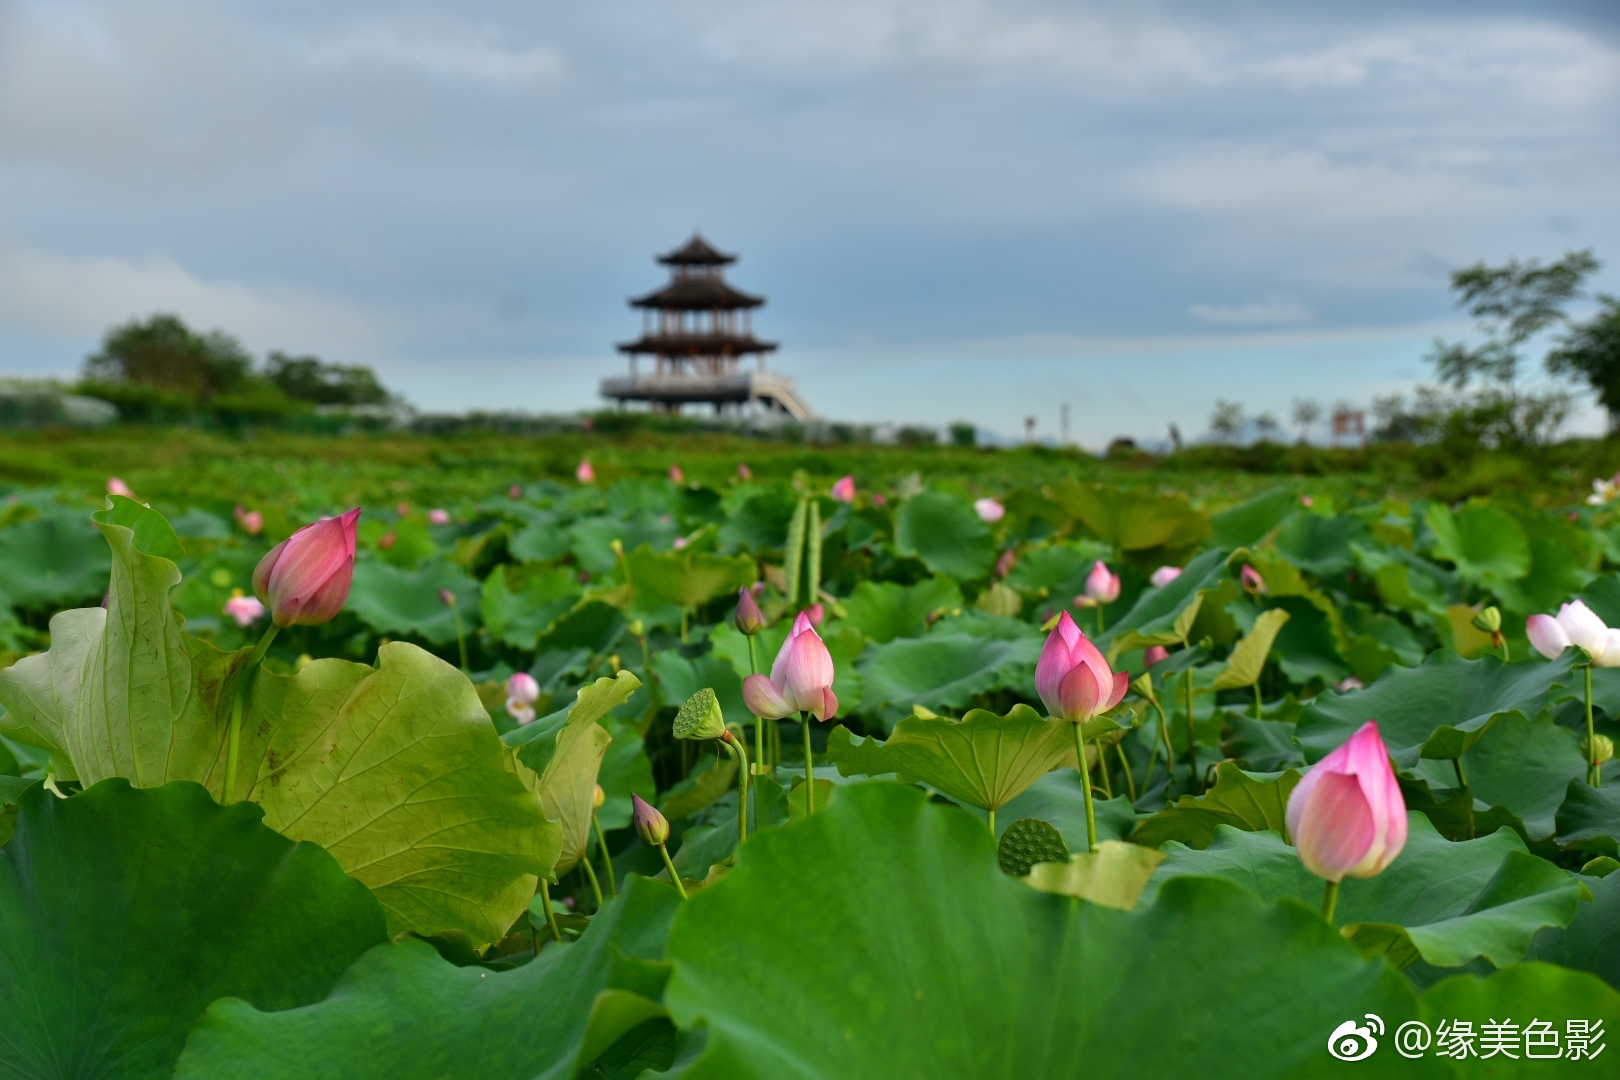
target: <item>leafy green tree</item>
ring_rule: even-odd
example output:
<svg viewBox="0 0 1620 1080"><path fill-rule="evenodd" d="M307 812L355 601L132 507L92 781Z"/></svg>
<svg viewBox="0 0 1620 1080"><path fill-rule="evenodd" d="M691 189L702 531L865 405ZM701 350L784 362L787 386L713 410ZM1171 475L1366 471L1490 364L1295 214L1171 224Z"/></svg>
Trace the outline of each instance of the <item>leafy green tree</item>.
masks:
<svg viewBox="0 0 1620 1080"><path fill-rule="evenodd" d="M178 316L160 313L143 320L133 320L110 329L104 337L101 350L87 358L84 377L91 382L131 384L173 394L197 402L242 389L252 378L253 359L236 339L218 330L201 335L190 330Z"/></svg>
<svg viewBox="0 0 1620 1080"><path fill-rule="evenodd" d="M271 382L290 398L319 405L350 405L387 404L393 397L378 380L374 372L367 367L328 364L313 356L296 357L273 351L268 357L268 376Z"/></svg>
<svg viewBox="0 0 1620 1080"><path fill-rule="evenodd" d="M1590 320L1572 327L1559 348L1549 353L1546 359L1548 370L1554 373L1582 378L1589 384L1608 413L1608 429L1612 433L1620 429L1620 298L1599 294L1599 310Z"/></svg>

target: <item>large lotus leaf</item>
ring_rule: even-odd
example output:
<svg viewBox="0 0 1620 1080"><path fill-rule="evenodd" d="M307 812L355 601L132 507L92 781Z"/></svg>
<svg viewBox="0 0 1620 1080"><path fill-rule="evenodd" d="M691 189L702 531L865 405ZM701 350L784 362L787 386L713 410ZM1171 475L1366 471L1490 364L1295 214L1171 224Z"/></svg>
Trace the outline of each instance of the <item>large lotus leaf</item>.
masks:
<svg viewBox="0 0 1620 1080"><path fill-rule="evenodd" d="M50 608L100 595L109 579L109 560L105 543L83 516L57 511L0 530L0 596L22 608Z"/></svg>
<svg viewBox="0 0 1620 1080"><path fill-rule="evenodd" d="M648 543L654 551L668 550L680 529L670 515L653 510L640 510L630 517L606 516L587 518L575 522L568 529L571 538L570 551L581 566L594 573L604 574L614 569L618 560L611 543L617 539L627 552Z"/></svg>
<svg viewBox="0 0 1620 1080"><path fill-rule="evenodd" d="M933 577L909 586L888 582L865 581L859 584L843 602L847 622L859 629L866 638L881 644L903 637L920 637L928 627L928 615L943 608L957 608L963 605L962 595L955 582L946 577Z"/></svg>
<svg viewBox="0 0 1620 1080"><path fill-rule="evenodd" d="M1352 544L1371 542L1370 532L1360 519L1346 515L1328 517L1310 513L1293 516L1277 533L1274 539L1276 551L1295 566L1320 577L1341 573L1355 565Z"/></svg>
<svg viewBox="0 0 1620 1080"><path fill-rule="evenodd" d="M1186 613L1197 603L1201 606L1203 595L1229 577L1226 567L1226 552L1220 549L1208 549L1194 558L1177 578L1162 588L1145 590L1126 614L1097 639L1114 656L1127 649L1153 644L1168 645L1183 641L1192 624Z"/></svg>
<svg viewBox="0 0 1620 1080"><path fill-rule="evenodd" d="M1202 796L1183 795L1178 803L1141 821L1131 838L1134 842L1155 849L1168 841L1176 841L1196 849L1207 848L1221 825L1257 832L1268 829L1286 837L1286 809L1289 796L1300 779L1300 773L1292 768L1275 779L1263 780L1248 775L1231 762L1222 762L1217 767L1215 784Z"/></svg>
<svg viewBox="0 0 1620 1080"><path fill-rule="evenodd" d="M1184 1075L1191 1060L1209 1080L1312 1076L1327 1066L1326 1038L1344 1018L1374 1011L1393 1027L1418 1014L1415 996L1396 972L1361 957L1312 912L1297 904L1267 905L1222 881L1183 881L1166 888L1154 909L1133 914L1038 892L998 871L989 832L957 810L930 806L921 792L901 785L870 782L843 788L832 806L812 818L749 840L728 877L693 897L677 917L666 952L676 965L664 998L681 1026L707 1025L708 1045L686 1078L852 1080L905 1077L1044 1078Z"/></svg>
<svg viewBox="0 0 1620 1080"><path fill-rule="evenodd" d="M537 516L526 525L511 536L508 542L508 551L514 558L526 562L543 562L558 559L569 553L572 539L570 533L559 525L554 515L546 514Z"/></svg>
<svg viewBox="0 0 1620 1080"><path fill-rule="evenodd" d="M1051 497L1066 510L1078 518L1104 542L1119 551L1135 551L1164 546L1175 547L1190 544L1210 534L1209 518L1178 495L1158 495L1096 484L1084 484L1068 479L1051 490Z"/></svg>
<svg viewBox="0 0 1620 1080"><path fill-rule="evenodd" d="M1269 610L1286 610L1291 618L1279 630L1273 643L1272 653L1279 667L1291 680L1303 683L1317 677L1327 684L1334 684L1349 674L1344 662L1344 645L1348 643L1343 636L1337 611L1326 597L1312 589L1301 595L1274 597Z"/></svg>
<svg viewBox="0 0 1620 1080"><path fill-rule="evenodd" d="M34 778L25 778L13 775L0 775L0 846L7 842L12 835L22 793L41 781Z"/></svg>
<svg viewBox="0 0 1620 1080"><path fill-rule="evenodd" d="M921 782L953 798L988 811L1002 807L1051 770L1067 761L1075 764L1074 733L1068 721L1046 719L1027 705L1017 705L1004 717L983 709L970 710L962 719L911 716L900 721L883 744L869 737L857 743L847 729L839 724L829 735L826 754L844 776L896 774L904 780Z"/></svg>
<svg viewBox="0 0 1620 1080"><path fill-rule="evenodd" d="M1039 819L1057 828L1072 852L1085 851L1088 841L1083 783L1080 774L1071 761L1068 767L1060 767L1041 777L998 812L998 838L1012 822L1026 818ZM1093 814L1099 840L1126 840L1136 826L1137 816L1130 799L1123 793L1110 800L1093 797Z"/></svg>
<svg viewBox="0 0 1620 1080"><path fill-rule="evenodd" d="M1531 557L1529 574L1515 582L1494 581L1492 590L1507 610L1520 615L1556 610L1558 605L1583 588L1591 579L1592 535L1560 516L1536 515L1521 523L1529 541Z"/></svg>
<svg viewBox="0 0 1620 1080"><path fill-rule="evenodd" d="M624 883L621 897L607 902L577 942L547 946L536 960L508 972L450 965L430 945L409 939L371 950L346 974L326 1000L303 1008L267 1013L235 998L214 1003L193 1032L175 1074L177 1080L348 1080L359 1077L430 1077L442 1080L567 1080L596 1060L601 1043L629 1030L643 1016L662 1015L657 1007L603 1026L621 994L656 1000L662 971L655 966L680 900L670 887L633 875Z"/></svg>
<svg viewBox="0 0 1620 1080"><path fill-rule="evenodd" d="M1018 685L1033 681L1033 667L1042 646L1038 637L1009 640L988 639L965 634L937 633L921 638L904 638L868 648L860 667L866 688L862 708L869 711L891 704L906 708L919 703L931 709L960 707L980 693L1003 686Z"/></svg>
<svg viewBox="0 0 1620 1080"><path fill-rule="evenodd" d="M980 579L988 575L996 556L993 541L988 527L964 500L944 492L925 491L904 502L895 515L894 549L900 554L919 558L932 572L965 581Z"/></svg>
<svg viewBox="0 0 1620 1080"><path fill-rule="evenodd" d="M534 651L539 636L575 607L582 590L574 571L566 567L546 567L530 573L503 564L495 568L484 581L481 592L480 610L483 623L492 635L506 644L525 651Z"/></svg>
<svg viewBox="0 0 1620 1080"><path fill-rule="evenodd" d="M646 543L627 554L631 582L637 590L645 590L662 599L688 607L697 606L724 592L734 592L741 587L750 584L758 577L754 559L744 554L729 556L688 550L657 553Z"/></svg>
<svg viewBox="0 0 1620 1080"><path fill-rule="evenodd" d="M705 687L714 690L727 722L751 726L753 718L742 698L742 679L728 661L712 653L691 658L686 657L676 650L666 649L659 652L652 658L651 669L657 679L661 701L677 706ZM768 671L770 659L761 657L762 666Z"/></svg>
<svg viewBox="0 0 1620 1080"><path fill-rule="evenodd" d="M479 624L479 585L460 566L445 559L433 559L412 571L379 561L366 559L355 564L352 589L345 605L369 627L382 635L415 635L437 646L457 640L456 615L459 611L463 631L471 631ZM440 590L448 590L456 597L456 612L440 598Z"/></svg>
<svg viewBox="0 0 1620 1080"><path fill-rule="evenodd" d="M1593 895L1593 902L1579 905L1575 916L1566 928L1546 928L1537 933L1525 958L1552 962L1570 968L1592 972L1613 987L1620 988L1620 873L1612 872L1603 877L1582 879Z"/></svg>
<svg viewBox="0 0 1620 1080"><path fill-rule="evenodd" d="M1500 718L1483 737L1476 742L1463 757L1464 772L1473 795L1488 805L1504 807L1520 818L1532 838L1544 838L1555 832L1555 819L1572 779L1585 776L1586 766L1577 735L1544 715L1530 721L1512 712ZM1452 779L1452 765L1436 761L1423 764L1421 770L1433 780Z"/></svg>
<svg viewBox="0 0 1620 1080"><path fill-rule="evenodd" d="M1346 878L1342 883L1335 916L1345 935L1369 956L1382 954L1402 969L1419 958L1438 967L1459 967L1482 955L1500 967L1520 960L1541 927L1567 925L1574 916L1581 889L1579 882L1552 864L1528 854L1518 834L1506 829L1472 841L1448 842L1422 814L1408 813L1409 837L1399 857L1381 873L1368 879ZM1324 883L1304 868L1295 851L1274 832L1247 832L1225 825L1217 827L1215 839L1203 852L1174 842L1163 848L1167 856L1142 897L1150 904L1158 888L1185 874L1225 877L1266 900L1291 897L1320 906Z"/></svg>
<svg viewBox="0 0 1620 1080"><path fill-rule="evenodd" d="M7 708L0 730L9 737L50 751L57 776L90 784L120 775L145 788L176 779L204 779L220 748L222 691L243 657L223 653L183 633L182 624L169 608L168 593L181 577L172 559L180 557L180 544L161 516L128 499L114 496L111 508L92 516L112 552L113 566L105 607L61 611L50 620L52 649L20 661L0 673L0 702Z"/></svg>
<svg viewBox="0 0 1620 1080"><path fill-rule="evenodd" d="M1435 553L1454 564L1460 576L1473 582L1486 580L1512 581L1525 576L1531 568L1531 547L1524 530L1514 518L1502 510L1483 502L1471 501L1454 513L1441 503L1431 503L1423 518L1433 536Z"/></svg>
<svg viewBox="0 0 1620 1080"><path fill-rule="evenodd" d="M1008 585L1030 592L1051 594L1066 599L1083 591L1086 577L1098 559L1107 559L1112 553L1107 546L1091 539L1073 543L1054 543L1020 553L1005 581Z"/></svg>
<svg viewBox="0 0 1620 1080"><path fill-rule="evenodd" d="M1213 545L1229 550L1258 543L1275 527L1301 508L1299 498L1291 487L1284 486L1270 489L1213 515L1211 519Z"/></svg>
<svg viewBox="0 0 1620 1080"><path fill-rule="evenodd" d="M1416 765L1419 757L1455 758L1467 751L1501 715L1514 711L1534 717L1546 707L1556 687L1570 684L1573 649L1556 661L1507 664L1492 656L1467 661L1448 651L1436 652L1417 668L1391 668L1370 687L1348 694L1322 693L1302 714L1295 733L1308 761L1316 761L1342 744L1369 719L1377 719L1382 739L1396 762L1405 769Z"/></svg>
<svg viewBox="0 0 1620 1080"><path fill-rule="evenodd" d="M1609 626L1620 626L1620 572L1610 572L1594 579L1578 595Z"/></svg>
<svg viewBox="0 0 1620 1080"><path fill-rule="evenodd" d="M9 1077L100 1078L168 1077L192 1024L211 1000L233 995L269 1011L307 1005L323 998L349 965L369 948L386 941L383 915L372 895L314 844L292 842L260 824L261 810L249 803L222 808L198 785L182 782L144 790L112 778L64 800L37 786L23 794L15 834L0 854L0 1072Z"/></svg>
<svg viewBox="0 0 1620 1080"><path fill-rule="evenodd" d="M1616 856L1620 853L1620 780L1610 779L1599 787L1595 788L1586 783L1584 776L1568 781L1565 797L1556 812L1556 828L1558 843L1569 848Z"/></svg>
<svg viewBox="0 0 1620 1080"><path fill-rule="evenodd" d="M640 681L628 670L620 670L614 678L600 677L594 684L582 687L564 725L556 736L555 749L544 764L536 786L547 818L561 826L562 845L553 868L547 870L554 877L572 868L585 855L592 830L591 817L599 771L612 736L600 721L641 687ZM527 742L517 749L517 758L532 769L537 767L527 756L538 742Z"/></svg>
<svg viewBox="0 0 1620 1080"><path fill-rule="evenodd" d="M1224 754L1242 768L1256 772L1278 772L1291 768L1304 768L1303 756L1294 740L1295 725L1292 721L1255 718L1249 715L1222 710L1221 725L1222 734L1221 747Z"/></svg>
<svg viewBox="0 0 1620 1080"><path fill-rule="evenodd" d="M1273 608L1261 613L1250 630L1232 649L1226 665L1215 677L1212 687L1215 691L1253 686L1257 683L1278 633L1291 618L1291 614L1287 609Z"/></svg>
<svg viewBox="0 0 1620 1080"><path fill-rule="evenodd" d="M786 545L788 526L798 505L797 496L785 488L779 488L751 495L722 524L718 538L721 545L727 548L745 547L750 550L781 549Z"/></svg>
<svg viewBox="0 0 1620 1080"><path fill-rule="evenodd" d="M1507 1047L1525 1058L1505 1060L1507 1054L1493 1054L1482 1041L1473 1049L1474 1059L1453 1062L1454 1075L1475 1080L1508 1080L1512 1078L1586 1074L1593 1077L1617 1075L1612 1055L1615 1030L1620 1029L1620 993L1585 971L1571 971L1546 963L1521 963L1483 979L1462 975L1448 978L1433 986L1422 998L1427 1027L1438 1036L1441 1025L1469 1019L1475 1032L1483 1033L1487 1022L1508 1022ZM1539 1045L1541 1057L1568 1051L1569 1021L1586 1021L1594 1031L1601 1023L1607 1036L1606 1049L1596 1060L1538 1060L1529 1057L1521 1029L1534 1019L1540 1019L1558 1037L1555 1046ZM1596 1051L1605 1040L1593 1039L1588 1048ZM1392 1037L1399 1028L1393 1025L1388 1030Z"/></svg>
<svg viewBox="0 0 1620 1080"><path fill-rule="evenodd" d="M455 668L411 644L394 642L380 648L377 668L336 659L316 660L291 677L260 670L244 722L238 791L265 807L267 824L289 836L321 843L352 874L371 887L387 911L391 933L409 930L428 935L451 929L467 933L476 945L498 940L527 907L538 877L549 873L563 841L557 826L548 823L540 799L526 785L509 750L501 743L472 685Z"/></svg>
<svg viewBox="0 0 1620 1080"><path fill-rule="evenodd" d="M598 599L583 599L574 607L555 621L536 641L537 653L585 649L591 652L599 652L607 648L616 640L626 623L624 615L619 608Z"/></svg>

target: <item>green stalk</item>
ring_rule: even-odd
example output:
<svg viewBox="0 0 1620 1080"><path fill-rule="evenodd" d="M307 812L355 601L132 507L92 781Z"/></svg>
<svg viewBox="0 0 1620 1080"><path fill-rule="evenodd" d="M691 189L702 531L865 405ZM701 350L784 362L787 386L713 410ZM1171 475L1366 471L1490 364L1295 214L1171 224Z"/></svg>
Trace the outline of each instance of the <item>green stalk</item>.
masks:
<svg viewBox="0 0 1620 1080"><path fill-rule="evenodd" d="M463 624L457 604L452 603L450 606L456 631L461 669L464 674L469 674L470 668Z"/></svg>
<svg viewBox="0 0 1620 1080"><path fill-rule="evenodd" d="M680 642L684 645L689 643L689 624L690 608L683 606L681 614L680 635Z"/></svg>
<svg viewBox="0 0 1620 1080"><path fill-rule="evenodd" d="M1253 687L1255 700L1254 705L1254 716L1257 720L1263 718L1263 704L1261 690L1257 679Z"/></svg>
<svg viewBox="0 0 1620 1080"><path fill-rule="evenodd" d="M240 731L244 711L247 688L271 643L279 631L279 627L272 621L244 665L233 696L228 728L226 770L223 782L223 804L229 804L234 801L236 776L239 756Z"/></svg>
<svg viewBox="0 0 1620 1080"><path fill-rule="evenodd" d="M680 896L684 901L688 898L680 875L674 866L665 844L661 843L657 846L664 863L670 875L675 888Z"/></svg>
<svg viewBox="0 0 1620 1080"><path fill-rule="evenodd" d="M1100 740L1098 744L1099 772L1101 776L1103 790L1106 798L1112 801L1113 795L1111 785L1111 779L1106 757L1106 747Z"/></svg>
<svg viewBox="0 0 1620 1080"><path fill-rule="evenodd" d="M606 846L605 837L594 809L592 815L592 821L597 837L599 850L604 862L604 871L608 879L609 895L617 896L615 873L610 854Z"/></svg>
<svg viewBox="0 0 1620 1080"><path fill-rule="evenodd" d="M1196 738L1194 710L1193 672L1189 669L1185 673L1184 680L1187 714L1187 731L1189 740L1188 757L1191 772L1189 780L1190 789L1194 795L1202 794L1199 780L1196 749Z"/></svg>
<svg viewBox="0 0 1620 1080"><path fill-rule="evenodd" d="M539 893L542 899L543 907L553 940L560 943L562 939L561 934L551 902L549 895L549 882L544 876L539 879Z"/></svg>
<svg viewBox="0 0 1620 1080"><path fill-rule="evenodd" d="M746 751L741 739L734 737L721 740L738 763L739 777L738 847L746 841L748 833L747 825L748 807L748 761Z"/></svg>
<svg viewBox="0 0 1620 1080"><path fill-rule="evenodd" d="M580 865L584 871L592 890L595 903L595 910L599 911L603 903L603 894L596 874L588 857L581 858Z"/></svg>
<svg viewBox="0 0 1620 1080"><path fill-rule="evenodd" d="M1085 741L1082 724L1074 723L1074 733L1079 770L1082 776L1087 828L1088 852L1094 852L1097 848L1096 826L1091 788L1091 780L1085 750Z"/></svg>
<svg viewBox="0 0 1620 1080"><path fill-rule="evenodd" d="M805 763L806 791L806 817L814 813L815 807L811 732L809 726L809 715L801 712L800 717L803 728Z"/></svg>
<svg viewBox="0 0 1620 1080"><path fill-rule="evenodd" d="M993 806L987 809L988 817L988 824L993 840L996 836L996 810Z"/></svg>
<svg viewBox="0 0 1620 1080"><path fill-rule="evenodd" d="M1133 804L1137 798L1136 787L1133 774L1126 754L1123 748L1123 739L1116 744L1117 757L1119 757L1126 781L1128 793Z"/></svg>
<svg viewBox="0 0 1620 1080"><path fill-rule="evenodd" d="M763 718L755 716L755 757L758 768L763 772L766 766L767 754L765 743L764 722ZM754 635L747 635L751 674L758 674L758 668Z"/></svg>
<svg viewBox="0 0 1620 1080"><path fill-rule="evenodd" d="M1100 602L1096 608L1096 630L1099 637L1103 634L1105 627L1105 618L1103 606Z"/></svg>
<svg viewBox="0 0 1620 1080"><path fill-rule="evenodd" d="M1504 638L1499 633L1499 645L1504 663L1511 662L1509 648Z"/></svg>
<svg viewBox="0 0 1620 1080"><path fill-rule="evenodd" d="M1460 757L1453 758L1454 769L1457 775L1459 787L1467 787L1467 781Z"/></svg>
<svg viewBox="0 0 1620 1080"><path fill-rule="evenodd" d="M1323 918L1332 925L1333 923L1340 883L1333 881L1326 881L1322 909Z"/></svg>
<svg viewBox="0 0 1620 1080"><path fill-rule="evenodd" d="M1598 787L1601 781L1600 768L1597 758L1597 745L1595 741L1592 684L1592 666L1589 662L1585 667L1585 693L1588 760L1588 782L1590 786Z"/></svg>

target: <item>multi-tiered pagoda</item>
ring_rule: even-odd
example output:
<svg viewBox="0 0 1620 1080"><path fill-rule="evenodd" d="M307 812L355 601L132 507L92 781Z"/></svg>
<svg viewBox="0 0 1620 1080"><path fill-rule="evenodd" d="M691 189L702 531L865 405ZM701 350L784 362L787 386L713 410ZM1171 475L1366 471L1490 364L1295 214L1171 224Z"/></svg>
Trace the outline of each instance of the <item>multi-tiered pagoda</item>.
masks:
<svg viewBox="0 0 1620 1080"><path fill-rule="evenodd" d="M675 411L687 403L709 403L720 413L728 404L738 409L751 405L804 422L813 415L787 378L766 371L765 358L777 345L753 337L751 312L766 301L736 289L725 281L722 268L736 261L736 255L721 253L696 234L682 247L656 259L671 269L671 280L661 289L629 302L644 312L644 331L637 340L617 346L630 357L630 376L603 380L602 395L620 402L643 401L660 410ZM646 374L638 369L641 356L652 356L654 371ZM741 359L754 356L755 371L740 370Z"/></svg>

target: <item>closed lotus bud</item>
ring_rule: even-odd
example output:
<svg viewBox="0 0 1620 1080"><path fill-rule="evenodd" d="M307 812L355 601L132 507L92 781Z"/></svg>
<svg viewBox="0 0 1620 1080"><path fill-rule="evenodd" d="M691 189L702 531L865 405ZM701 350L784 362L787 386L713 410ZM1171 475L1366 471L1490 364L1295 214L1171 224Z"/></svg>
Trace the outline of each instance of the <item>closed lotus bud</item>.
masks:
<svg viewBox="0 0 1620 1080"><path fill-rule="evenodd" d="M1052 716L1076 722L1084 722L1115 707L1123 697L1129 685L1129 675L1124 672L1113 672L1104 656L1077 626L1067 612L1062 612L1047 639L1036 667L1036 691Z"/></svg>
<svg viewBox="0 0 1620 1080"><path fill-rule="evenodd" d="M383 550L388 550L392 548L397 541L397 536L395 532L391 531L381 536L378 541L378 547Z"/></svg>
<svg viewBox="0 0 1620 1080"><path fill-rule="evenodd" d="M1182 574L1182 568L1166 565L1156 569L1150 577L1150 583L1155 587L1162 588L1174 581Z"/></svg>
<svg viewBox="0 0 1620 1080"><path fill-rule="evenodd" d="M588 459L581 459L575 470L575 479L582 484L594 483L596 476L594 468Z"/></svg>
<svg viewBox="0 0 1620 1080"><path fill-rule="evenodd" d="M253 624L267 612L265 606L256 598L243 595L235 595L226 601L223 612L237 622L240 627L245 628Z"/></svg>
<svg viewBox="0 0 1620 1080"><path fill-rule="evenodd" d="M524 490L520 484L512 484L509 488L509 497L515 500L523 498Z"/></svg>
<svg viewBox="0 0 1620 1080"><path fill-rule="evenodd" d="M757 674L748 676L743 685L744 700L753 715L769 719L785 718L801 711L809 712L822 722L835 715L839 704L831 686L834 680L834 665L829 652L812 625L808 612L800 612L774 662L770 675Z"/></svg>
<svg viewBox="0 0 1620 1080"><path fill-rule="evenodd" d="M1242 568L1240 575L1241 586L1246 591L1255 595L1267 593L1267 586L1263 576L1251 566L1246 563Z"/></svg>
<svg viewBox="0 0 1620 1080"><path fill-rule="evenodd" d="M1601 765L1613 759L1614 755L1614 744L1611 738L1597 733L1590 744L1584 737L1581 741L1581 753L1589 760ZM1592 752L1592 747L1595 743L1596 753L1594 758Z"/></svg>
<svg viewBox="0 0 1620 1080"><path fill-rule="evenodd" d="M1080 607L1098 607L1113 603L1119 596L1121 585L1119 576L1110 572L1102 560L1097 560L1086 578L1084 593L1074 598L1074 603Z"/></svg>
<svg viewBox="0 0 1620 1080"><path fill-rule="evenodd" d="M831 499L851 505L856 499L856 487L852 475L846 475L834 483L831 490Z"/></svg>
<svg viewBox="0 0 1620 1080"><path fill-rule="evenodd" d="M681 707L673 723L673 732L676 738L690 740L707 740L719 738L725 734L725 723L723 714L713 689L705 687L693 694Z"/></svg>
<svg viewBox="0 0 1620 1080"><path fill-rule="evenodd" d="M634 828L639 838L648 846L659 847L667 841L670 832L668 823L664 816L654 807L642 800L639 795L632 793L633 817Z"/></svg>
<svg viewBox="0 0 1620 1080"><path fill-rule="evenodd" d="M133 490L121 479L115 476L107 478L106 487L108 494L131 498L135 497Z"/></svg>
<svg viewBox="0 0 1620 1080"><path fill-rule="evenodd" d="M1006 511L1004 505L994 498L983 498L973 502L974 509L981 520L988 524L993 524L1000 521L1005 515Z"/></svg>
<svg viewBox="0 0 1620 1080"><path fill-rule="evenodd" d="M684 482L684 472L678 464L672 464L669 469L668 475L670 480L676 484L680 484Z"/></svg>
<svg viewBox="0 0 1620 1080"><path fill-rule="evenodd" d="M434 508L429 511L427 516L430 524L437 526L447 525L451 520L451 516L449 512L442 508Z"/></svg>
<svg viewBox="0 0 1620 1080"><path fill-rule="evenodd" d="M351 588L356 542L356 524L361 512L358 507L336 518L324 518L303 528L268 552L253 571L254 594L269 608L276 627L321 624L332 620L342 608Z"/></svg>
<svg viewBox="0 0 1620 1080"><path fill-rule="evenodd" d="M594 786L592 810L598 810L606 803L606 792L599 783Z"/></svg>
<svg viewBox="0 0 1620 1080"><path fill-rule="evenodd" d="M1143 659L1144 665L1150 668L1168 658L1168 650L1163 646L1150 646L1144 652Z"/></svg>
<svg viewBox="0 0 1620 1080"><path fill-rule="evenodd" d="M533 676L526 672L517 672L508 678L505 685L506 690L510 698L525 703L532 704L539 700L540 692L540 686Z"/></svg>
<svg viewBox="0 0 1620 1080"><path fill-rule="evenodd" d="M447 588L440 588L438 591L438 597L443 605L450 607L454 607L456 603L456 598L453 592Z"/></svg>
<svg viewBox="0 0 1620 1080"><path fill-rule="evenodd" d="M1375 721L1369 721L1342 745L1312 767L1290 794L1285 818L1301 861L1313 874L1335 884L1345 877L1371 878L1387 867L1402 850L1407 838L1406 806Z"/></svg>
<svg viewBox="0 0 1620 1080"><path fill-rule="evenodd" d="M745 463L739 463L737 467L737 474L740 479L745 480L751 479L753 474L751 468Z"/></svg>
<svg viewBox="0 0 1620 1080"><path fill-rule="evenodd" d="M753 636L764 630L767 624L751 589L742 586L738 593L738 600L734 617L734 623L737 630L747 636Z"/></svg>
<svg viewBox="0 0 1620 1080"><path fill-rule="evenodd" d="M1477 613L1471 621L1473 627L1485 633L1494 634L1499 633L1501 626L1501 612L1496 606L1487 606Z"/></svg>
<svg viewBox="0 0 1620 1080"><path fill-rule="evenodd" d="M1003 552L996 564L994 572L997 578L1004 579L1009 576L1016 563L1017 555L1015 549L1010 548Z"/></svg>

